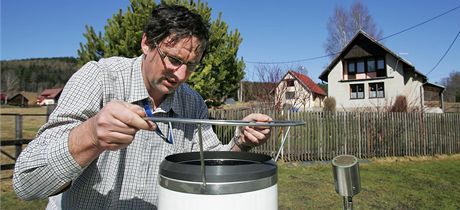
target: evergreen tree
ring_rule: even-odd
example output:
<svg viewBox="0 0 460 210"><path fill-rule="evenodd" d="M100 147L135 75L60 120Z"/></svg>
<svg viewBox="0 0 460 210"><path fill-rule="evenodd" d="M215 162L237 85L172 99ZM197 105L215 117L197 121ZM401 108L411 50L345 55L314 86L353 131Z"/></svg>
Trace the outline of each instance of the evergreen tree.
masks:
<svg viewBox="0 0 460 210"><path fill-rule="evenodd" d="M242 58L237 58L237 54L238 48L242 41L240 34L237 29L233 32L228 30L228 26L222 19L221 12L216 20L211 20L211 13L212 9L208 7L208 4L200 1L196 2L192 0L164 0L163 3L168 4L176 4L184 6L200 14L204 19L210 23L211 29L210 45L207 52L197 72L193 73L188 82L196 90L201 94L203 98L209 101L220 103L230 96L235 94L239 86L239 82L244 78L244 69L245 65ZM143 27L150 15L152 9L157 6L153 0L131 0L131 5L124 14L120 9L107 23L103 37L100 32L97 35L92 26L86 26L87 31L84 35L87 41L86 45L81 43L78 52L80 66L91 60L98 60L104 57L118 56L135 57L141 55L140 43L143 31Z"/></svg>

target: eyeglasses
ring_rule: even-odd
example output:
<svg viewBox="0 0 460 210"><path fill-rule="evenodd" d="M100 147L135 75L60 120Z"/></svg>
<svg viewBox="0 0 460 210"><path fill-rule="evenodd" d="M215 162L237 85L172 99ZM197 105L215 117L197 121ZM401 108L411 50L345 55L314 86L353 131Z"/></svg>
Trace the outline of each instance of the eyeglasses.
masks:
<svg viewBox="0 0 460 210"><path fill-rule="evenodd" d="M176 57L171 56L165 53L161 50L156 42L154 42L154 45L163 61L166 62L166 60L173 66L175 67L175 70L179 69L181 66L185 64L187 68L187 71L194 72L198 69L199 65L198 63L187 63Z"/></svg>

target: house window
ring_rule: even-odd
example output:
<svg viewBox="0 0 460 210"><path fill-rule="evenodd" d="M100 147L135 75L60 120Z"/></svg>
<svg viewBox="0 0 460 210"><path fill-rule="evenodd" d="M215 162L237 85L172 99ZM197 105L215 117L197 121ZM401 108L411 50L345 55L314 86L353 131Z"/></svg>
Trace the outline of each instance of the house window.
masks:
<svg viewBox="0 0 460 210"><path fill-rule="evenodd" d="M286 81L287 85L287 87L291 87L294 86L294 80L290 79Z"/></svg>
<svg viewBox="0 0 460 210"><path fill-rule="evenodd" d="M371 58L367 60L367 71L370 72L375 72L376 70L376 64L375 59Z"/></svg>
<svg viewBox="0 0 460 210"><path fill-rule="evenodd" d="M351 84L350 87L350 98L353 99L364 99L364 84Z"/></svg>
<svg viewBox="0 0 460 210"><path fill-rule="evenodd" d="M386 75L385 61L384 58L378 57L367 57L369 58L359 59L353 59L347 60L347 67L348 79L356 79L355 74L364 73L369 73L376 72L377 77L385 77Z"/></svg>
<svg viewBox="0 0 460 210"><path fill-rule="evenodd" d="M355 66L355 62L349 61L348 64L348 74L354 74L356 73Z"/></svg>
<svg viewBox="0 0 460 210"><path fill-rule="evenodd" d="M355 79L356 77L356 70L355 65L356 63L352 61L349 60L347 63L347 69L348 79Z"/></svg>
<svg viewBox="0 0 460 210"><path fill-rule="evenodd" d="M295 99L295 92L291 91L287 92L286 91L285 96L286 100Z"/></svg>
<svg viewBox="0 0 460 210"><path fill-rule="evenodd" d="M364 73L365 71L365 64L364 60L358 60L357 63L357 73Z"/></svg>
<svg viewBox="0 0 460 210"><path fill-rule="evenodd" d="M369 83L369 98L383 98L385 97L384 90L384 83L382 82L378 83Z"/></svg>
<svg viewBox="0 0 460 210"><path fill-rule="evenodd" d="M379 58L378 60L377 58L377 76L380 77L385 77L386 75L385 60L383 58Z"/></svg>

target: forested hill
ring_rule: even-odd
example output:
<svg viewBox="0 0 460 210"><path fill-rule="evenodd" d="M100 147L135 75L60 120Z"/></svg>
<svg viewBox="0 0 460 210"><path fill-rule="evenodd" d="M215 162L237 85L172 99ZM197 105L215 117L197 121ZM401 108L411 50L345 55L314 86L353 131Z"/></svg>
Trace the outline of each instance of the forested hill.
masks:
<svg viewBox="0 0 460 210"><path fill-rule="evenodd" d="M52 88L63 87L73 73L78 70L77 59L72 57L61 57L59 58L40 58L16 60L0 61L1 65L1 91L11 96L19 91L27 91L40 93L43 89Z"/></svg>

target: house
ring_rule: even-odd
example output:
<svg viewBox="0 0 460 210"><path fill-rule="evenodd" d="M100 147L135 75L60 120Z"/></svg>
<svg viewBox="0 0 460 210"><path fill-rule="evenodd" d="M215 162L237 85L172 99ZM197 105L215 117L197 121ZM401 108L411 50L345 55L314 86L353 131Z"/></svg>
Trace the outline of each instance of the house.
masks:
<svg viewBox="0 0 460 210"><path fill-rule="evenodd" d="M37 96L38 94L34 92L27 92L23 91L18 93L9 99L7 103L9 105L21 106L22 107L33 106L37 104Z"/></svg>
<svg viewBox="0 0 460 210"><path fill-rule="evenodd" d="M38 96L37 103L42 106L45 105L49 105L56 104L60 96L63 89L64 88L55 88L53 89L46 89Z"/></svg>
<svg viewBox="0 0 460 210"><path fill-rule="evenodd" d="M423 98L424 110L427 112L437 113L441 113L444 112L444 107L443 100L444 102L443 96L443 92L445 89L445 87L437 84L429 83L428 82L423 85Z"/></svg>
<svg viewBox="0 0 460 210"><path fill-rule="evenodd" d="M413 64L402 58L362 31L359 31L355 36L332 61L321 74L318 78L328 83L328 97L332 97L336 99L337 109L350 110L362 109L367 110L380 110L385 107L390 107L395 101L397 96L405 96L409 109L425 110L426 106L424 100L424 94L428 89L440 96L444 89L443 87L427 82L427 77L415 69ZM439 105L442 110L442 101Z"/></svg>
<svg viewBox="0 0 460 210"><path fill-rule="evenodd" d="M298 111L319 111L323 106L323 102L327 95L325 91L314 82L307 76L298 72L292 71L288 71L283 77L281 81L277 85L275 91L275 99L276 107Z"/></svg>

